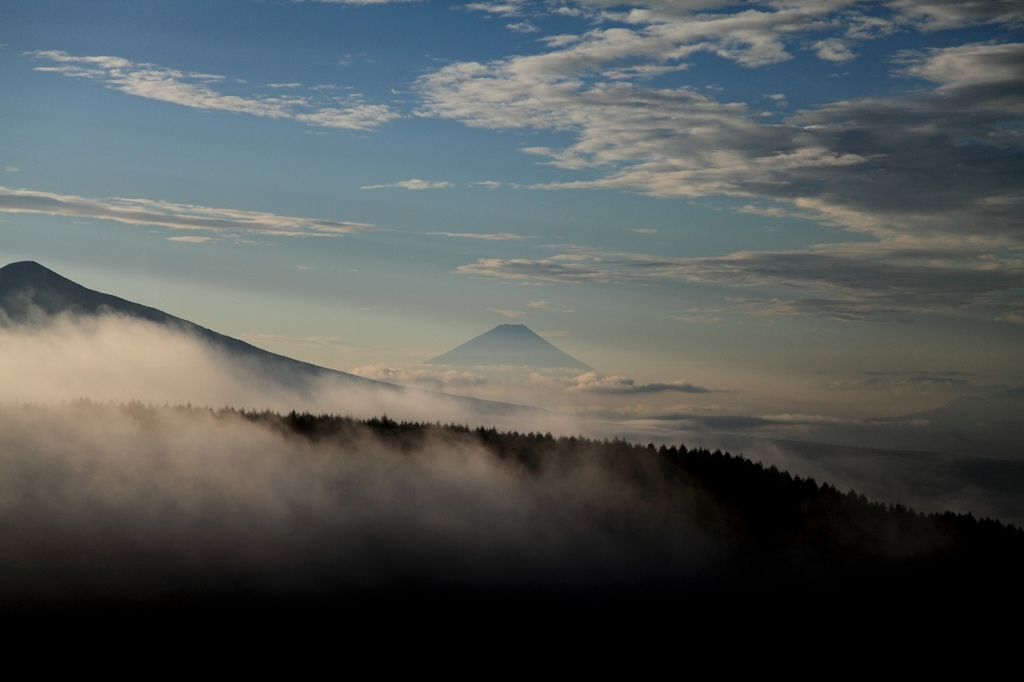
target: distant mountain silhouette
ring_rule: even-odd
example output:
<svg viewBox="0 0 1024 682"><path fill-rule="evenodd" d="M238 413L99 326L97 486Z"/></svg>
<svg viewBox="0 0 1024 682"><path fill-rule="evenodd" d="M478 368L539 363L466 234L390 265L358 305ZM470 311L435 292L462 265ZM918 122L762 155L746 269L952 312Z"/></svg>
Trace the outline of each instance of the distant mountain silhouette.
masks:
<svg viewBox="0 0 1024 682"><path fill-rule="evenodd" d="M936 451L1019 460L1024 459L1024 388L1013 388L1000 391L985 397L961 397L932 410L891 418L874 420L881 425L920 424L917 446Z"/></svg>
<svg viewBox="0 0 1024 682"><path fill-rule="evenodd" d="M999 391L986 397L961 397L930 410L896 416L806 425L801 431L800 440L811 442L895 451L909 451L1024 462L1024 387ZM772 420L759 417L711 417L700 417L700 424L707 433L755 434L773 426Z"/></svg>
<svg viewBox="0 0 1024 682"><path fill-rule="evenodd" d="M432 364L458 366L523 366L537 368L557 368L587 370L592 368L560 350L524 325L518 324L502 324L439 356L429 360L424 364Z"/></svg>
<svg viewBox="0 0 1024 682"><path fill-rule="evenodd" d="M156 309L84 287L32 261L21 261L0 268L0 327L23 324L44 324L53 316L62 314L83 315L115 314L151 322L194 335L227 354L230 358L263 377L292 388L305 388L320 379L331 379L355 387L371 388L390 392L443 395L481 414L509 414L534 408L404 387L318 366L264 350L235 338L227 336Z"/></svg>

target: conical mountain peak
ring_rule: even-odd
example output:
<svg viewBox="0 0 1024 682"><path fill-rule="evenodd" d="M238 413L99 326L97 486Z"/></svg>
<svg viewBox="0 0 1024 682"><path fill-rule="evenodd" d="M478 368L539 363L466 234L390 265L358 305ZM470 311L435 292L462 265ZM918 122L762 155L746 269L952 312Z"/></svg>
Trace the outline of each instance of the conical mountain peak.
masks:
<svg viewBox="0 0 1024 682"><path fill-rule="evenodd" d="M501 324L455 348L426 362L428 364L459 366L523 366L535 368L554 368L588 370L590 367L562 351L522 324Z"/></svg>

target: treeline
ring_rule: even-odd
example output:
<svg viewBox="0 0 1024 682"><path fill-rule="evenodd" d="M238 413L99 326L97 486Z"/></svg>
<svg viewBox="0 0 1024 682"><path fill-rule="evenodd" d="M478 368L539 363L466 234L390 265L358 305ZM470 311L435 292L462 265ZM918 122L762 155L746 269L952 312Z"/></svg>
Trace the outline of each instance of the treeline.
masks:
<svg viewBox="0 0 1024 682"><path fill-rule="evenodd" d="M874 502L853 490L846 491L720 450L634 443L537 433L504 432L491 428L395 421L385 416L367 420L292 412L286 415L242 411L240 416L315 441L332 441L341 445L368 434L400 452L415 453L427 441L477 446L533 477L583 466L598 466L626 489L660 502L670 500L674 514L682 515L715 540L719 559L712 582L700 587L736 591L784 588L805 593L894 591L924 595L970 585L973 591L1015 589L1024 566L1024 530L997 520L950 512L922 514L898 502Z"/></svg>

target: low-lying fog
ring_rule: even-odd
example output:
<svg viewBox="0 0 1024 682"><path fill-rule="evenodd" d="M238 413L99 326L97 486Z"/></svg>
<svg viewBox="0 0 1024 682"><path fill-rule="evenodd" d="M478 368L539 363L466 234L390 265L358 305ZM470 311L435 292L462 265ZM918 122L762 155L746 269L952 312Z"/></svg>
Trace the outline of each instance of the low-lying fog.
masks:
<svg viewBox="0 0 1024 682"><path fill-rule="evenodd" d="M313 392L287 391L247 373L198 340L153 325L114 318L61 319L53 325L0 331L0 370L5 378L0 413L0 577L7 599L100 599L116 594L150 599L198 590L215 594L307 596L341 588L360 594L397 587L586 590L604 585L626 586L668 572L674 579L701 572L708 559L707 540L666 511L671 501L623 486L600 462L580 462L535 477L468 442L452 440L424 442L415 453L398 453L366 433L351 444L313 442L228 413L172 406L185 404L280 410L305 409L368 417L386 411L395 418L467 422L473 417L434 395L379 396L327 386Z"/></svg>
<svg viewBox="0 0 1024 682"><path fill-rule="evenodd" d="M368 418L385 414L400 421L422 421L494 426L569 434L577 432L576 424L567 416L539 411L501 415L473 402L447 398L444 394L422 390L374 390L361 382L351 383L330 377L300 387L283 385L248 361L236 358L194 336L164 326L115 315L79 317L64 315L32 325L0 327L0 371L6 380L0 388L0 402L56 403L84 398L99 402L126 402L134 400L153 405L190 405L288 412L294 410Z"/></svg>
<svg viewBox="0 0 1024 682"><path fill-rule="evenodd" d="M179 407L183 405L320 413L480 425L559 434L576 434L576 423L563 416L537 413L482 420L466 404L423 392L378 391L326 383L307 391L283 388L195 338L147 323L112 317L62 318L48 324L0 329L0 567L1 599L65 601L120 596L150 599L196 592L230 595L314 596L327 589L369 594L398 587L555 590L560 593L701 579L718 561L714 543L676 513L679 489L636 488L615 475L612 463L578 458L534 476L463 439L429 440L412 453L396 451L366 433L351 443L313 442L227 412ZM929 511L942 509L942 498L962 506L986 491L958 483L956 470L935 470ZM863 459L860 468L839 465L823 462L813 474L843 487L827 473L864 482L892 473L892 462ZM815 459L766 450L766 461L807 465Z"/></svg>
<svg viewBox="0 0 1024 682"><path fill-rule="evenodd" d="M321 593L367 595L398 588L479 590L486 593L541 590L563 594L646 585L659 580L685 581L700 574L713 555L709 541L671 510L675 491L638 491L611 474L612 468L598 461L578 461L536 477L473 444L450 439L425 441L415 452L397 452L366 433L351 444L312 442L227 412L78 402L60 406L6 406L0 410L0 579L6 588L0 600L66 601L117 598L155 599L189 594L250 597L313 597Z"/></svg>

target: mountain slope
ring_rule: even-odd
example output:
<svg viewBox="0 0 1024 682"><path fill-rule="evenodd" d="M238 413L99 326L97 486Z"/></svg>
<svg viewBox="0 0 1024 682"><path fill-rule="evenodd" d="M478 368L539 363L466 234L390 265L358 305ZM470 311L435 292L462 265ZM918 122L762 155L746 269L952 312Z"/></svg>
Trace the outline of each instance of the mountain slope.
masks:
<svg viewBox="0 0 1024 682"><path fill-rule="evenodd" d="M518 324L502 324L441 355L426 361L426 364L461 366L523 366L535 368L557 368L587 370L592 368L560 350L524 325Z"/></svg>
<svg viewBox="0 0 1024 682"><path fill-rule="evenodd" d="M1024 388L1015 388L1000 391L985 397L961 397L943 406L926 411L894 418L875 420L880 425L885 426L911 423L919 425L918 447L936 451L1019 460L1024 460Z"/></svg>
<svg viewBox="0 0 1024 682"><path fill-rule="evenodd" d="M224 335L160 310L86 288L32 261L11 263L0 269L0 327L27 324L45 324L50 317L62 314L81 315L115 314L150 322L196 336L222 352L249 372L288 388L307 389L324 380L347 387L363 388L396 396L444 397L479 415L511 414L528 411L537 412L535 408L404 387L314 365L264 350L235 338Z"/></svg>
<svg viewBox="0 0 1024 682"><path fill-rule="evenodd" d="M156 323L195 335L236 358L257 363L262 371L281 383L294 386L310 379L330 375L343 376L347 380L366 385L385 384L347 373L324 368L266 351L240 340L219 333L156 309L84 287L32 261L24 261L10 264L0 269L0 322L20 324L42 321L47 317L66 313L73 314L96 315L111 313Z"/></svg>

